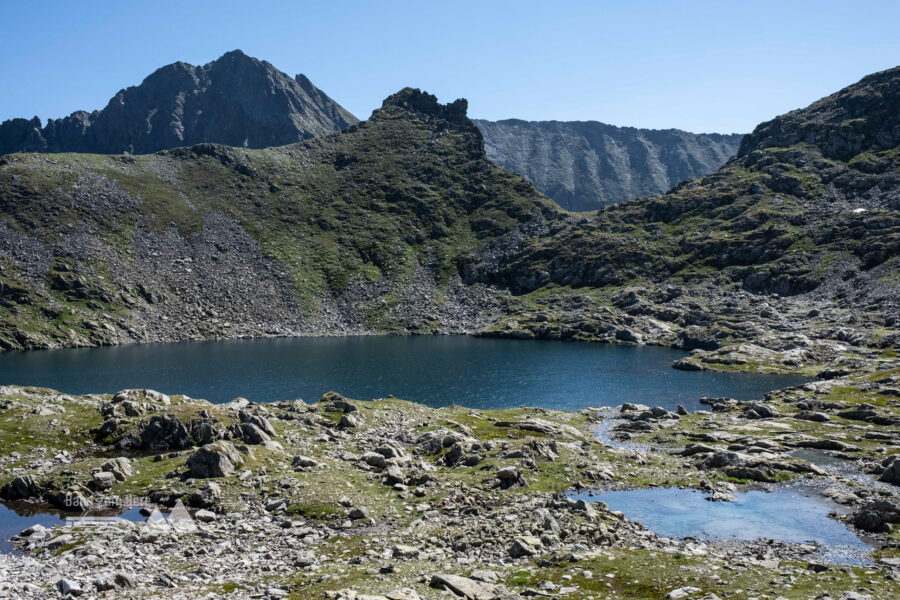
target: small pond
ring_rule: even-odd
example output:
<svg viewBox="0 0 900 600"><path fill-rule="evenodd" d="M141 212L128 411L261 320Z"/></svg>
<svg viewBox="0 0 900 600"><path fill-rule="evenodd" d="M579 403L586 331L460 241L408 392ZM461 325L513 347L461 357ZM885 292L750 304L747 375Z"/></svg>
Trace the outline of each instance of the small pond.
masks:
<svg viewBox="0 0 900 600"><path fill-rule="evenodd" d="M611 509L623 512L629 520L642 522L648 529L662 536L676 538L692 537L713 541L771 539L788 543L801 543L814 542L823 545L822 558L830 562L842 564L858 564L866 562L866 554L872 549L840 522L827 516L836 508L815 493L792 489L783 489L770 492L752 490L747 492L735 494L737 500L730 502L713 502L706 500L707 494L697 490L676 488L650 488L634 490L571 494L576 499L605 502Z"/></svg>
<svg viewBox="0 0 900 600"><path fill-rule="evenodd" d="M13 546L10 538L18 535L26 529L35 525L41 525L47 528L57 525L65 525L68 519L80 517L82 513L63 512L44 505L38 505L21 502L0 504L0 553L8 553L13 551ZM102 516L113 516L133 522L145 520L139 508L130 508L120 513L110 512Z"/></svg>

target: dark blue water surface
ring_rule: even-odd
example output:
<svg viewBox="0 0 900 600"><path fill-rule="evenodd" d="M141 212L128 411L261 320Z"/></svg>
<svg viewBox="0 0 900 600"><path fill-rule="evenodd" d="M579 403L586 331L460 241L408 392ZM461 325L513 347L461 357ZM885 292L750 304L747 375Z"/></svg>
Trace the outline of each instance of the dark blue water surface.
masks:
<svg viewBox="0 0 900 600"><path fill-rule="evenodd" d="M603 501L613 510L621 511L631 520L640 521L650 530L662 536L679 538L690 536L708 540L751 540L767 538L789 543L815 542L824 545L823 557L831 562L852 564L865 561L870 548L839 521L828 517L833 508L816 493L790 489L777 490L772 492L756 491L735 494L736 500L728 502L711 502L706 499L707 494L694 489L666 488L652 488L620 491L572 494L574 498L590 501Z"/></svg>
<svg viewBox="0 0 900 600"><path fill-rule="evenodd" d="M805 382L804 377L679 371L670 365L686 353L667 348L550 341L505 340L462 336L363 336L332 338L291 338L137 345L100 348L0 353L0 383L47 387L74 394L115 392L122 389L143 387L222 403L240 395L256 402L296 399L315 400L331 389L351 398L368 399L391 395L437 407L454 404L486 409L525 405L574 410L586 407L633 402L672 408L679 403L696 410L701 395L727 396L742 400L759 399L768 391Z"/></svg>

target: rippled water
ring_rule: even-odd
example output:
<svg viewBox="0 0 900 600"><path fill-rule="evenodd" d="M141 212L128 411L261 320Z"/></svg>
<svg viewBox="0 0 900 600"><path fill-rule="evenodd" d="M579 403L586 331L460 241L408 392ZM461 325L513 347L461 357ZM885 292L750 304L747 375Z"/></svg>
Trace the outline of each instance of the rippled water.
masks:
<svg viewBox="0 0 900 600"><path fill-rule="evenodd" d="M147 387L171 394L179 393L220 403L241 396L259 402L300 398L313 401L331 389L353 398L368 399L390 395L435 406L454 404L486 409L526 405L575 410L586 407L634 402L673 408L679 403L697 410L700 395L727 396L743 400L761 398L767 391L805 382L805 377L678 371L670 365L686 353L668 348L548 341L505 340L456 336L410 337L366 336L333 338L298 338L139 345L101 348L0 353L0 383L49 387L70 393L110 393L126 388Z"/></svg>

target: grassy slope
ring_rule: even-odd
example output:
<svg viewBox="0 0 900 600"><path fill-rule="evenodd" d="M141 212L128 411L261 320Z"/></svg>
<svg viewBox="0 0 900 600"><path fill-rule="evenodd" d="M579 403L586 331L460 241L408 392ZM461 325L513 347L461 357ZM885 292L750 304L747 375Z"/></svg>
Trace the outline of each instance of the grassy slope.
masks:
<svg viewBox="0 0 900 600"><path fill-rule="evenodd" d="M558 211L521 178L497 168L484 158L479 132L468 122L452 123L430 115L388 105L368 121L339 134L296 145L260 150L246 150L208 145L136 157L75 154L7 156L0 167L0 213L12 229L63 249L71 232L87 232L100 237L108 247L128 261L136 229L161 234L176 232L187 239L202 233L204 216L211 212L223 213L241 225L255 239L264 255L284 265L290 273L300 307L311 309L326 292L341 292L353 279L376 283L383 278L404 282L418 265L425 265L441 287L456 273L460 260L487 240L503 234L544 212L550 218ZM17 331L38 331L54 338L64 337L65 328L80 324L46 316L47 304L78 304L70 295L37 289L22 267L4 259L0 263L0 281L11 301L0 307L0 335L12 339ZM78 267L99 292L108 287L100 257ZM107 313L122 305L115 290L105 289L110 300L103 308ZM49 285L56 273L52 270L42 276Z"/></svg>

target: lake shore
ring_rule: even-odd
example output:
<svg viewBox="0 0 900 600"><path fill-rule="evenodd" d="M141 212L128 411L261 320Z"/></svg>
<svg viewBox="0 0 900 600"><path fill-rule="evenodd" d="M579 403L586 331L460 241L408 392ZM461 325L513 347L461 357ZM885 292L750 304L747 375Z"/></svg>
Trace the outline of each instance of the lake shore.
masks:
<svg viewBox="0 0 900 600"><path fill-rule="evenodd" d="M86 597L110 594L125 598L164 593L171 598L359 598L367 594L390 599L437 597L443 588L459 598L520 598L543 594L576 599L619 597L743 597L768 595L799 599L828 592L832 598L891 597L900 565L895 519L900 500L897 484L859 485L860 480L792 456L798 448L817 448L874 479L889 479L896 450L898 364L880 365L863 372L768 393L765 400L747 403L711 398L703 411L672 411L635 404L570 412L531 408L479 411L458 406L436 409L392 398L360 402L330 392L314 403L292 402L219 404L136 389L112 395L72 396L40 388L0 387L0 434L5 451L0 464L4 498L89 508L114 499L142 498L169 512L183 504L193 513L188 531L174 526L151 529L144 523L110 523L100 527L38 528L15 540L18 552L0 557L4 593L14 598L45 598L62 588L80 589ZM569 490L689 486L722 501L748 487L771 489L797 482L809 483L842 508L844 525L879 547L866 566L829 565L817 545L766 540L717 542L664 538L600 504L566 499ZM595 425L610 417L621 421L608 435L633 443L680 450L619 448L604 445L592 435Z"/></svg>

